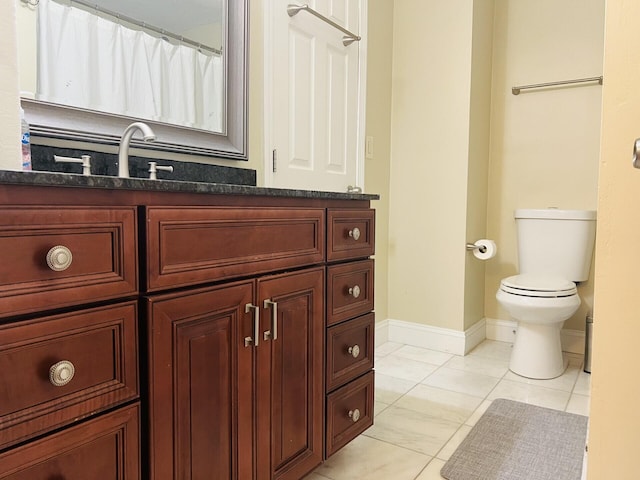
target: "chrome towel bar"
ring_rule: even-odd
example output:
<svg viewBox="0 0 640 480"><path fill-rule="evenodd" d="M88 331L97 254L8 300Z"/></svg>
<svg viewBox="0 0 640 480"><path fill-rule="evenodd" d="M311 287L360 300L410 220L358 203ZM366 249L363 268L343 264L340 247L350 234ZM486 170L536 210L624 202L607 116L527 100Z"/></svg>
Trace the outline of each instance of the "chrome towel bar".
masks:
<svg viewBox="0 0 640 480"><path fill-rule="evenodd" d="M598 77L594 77L579 79L568 80L536 84L529 85L517 86L512 87L512 95L519 95L522 90L539 88L555 86L577 84L585 83L590 82L598 82L601 86L603 83L603 75Z"/></svg>
<svg viewBox="0 0 640 480"><path fill-rule="evenodd" d="M287 14L291 17L304 10L344 33L343 40L343 45L347 46L356 41L360 41L361 37L351 32L318 12L307 5L303 5L289 4L287 7Z"/></svg>

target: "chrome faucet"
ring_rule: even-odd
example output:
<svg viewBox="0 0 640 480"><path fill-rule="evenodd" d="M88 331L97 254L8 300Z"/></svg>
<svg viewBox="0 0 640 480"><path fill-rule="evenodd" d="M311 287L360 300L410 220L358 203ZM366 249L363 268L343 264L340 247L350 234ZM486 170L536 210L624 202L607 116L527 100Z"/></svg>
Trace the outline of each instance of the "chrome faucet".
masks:
<svg viewBox="0 0 640 480"><path fill-rule="evenodd" d="M143 136L143 141L148 142L153 142L156 138L156 137L153 131L146 123L140 122L134 122L125 129L120 142L118 154L118 177L123 178L129 178L129 163L128 152L131 139L136 130L140 130Z"/></svg>

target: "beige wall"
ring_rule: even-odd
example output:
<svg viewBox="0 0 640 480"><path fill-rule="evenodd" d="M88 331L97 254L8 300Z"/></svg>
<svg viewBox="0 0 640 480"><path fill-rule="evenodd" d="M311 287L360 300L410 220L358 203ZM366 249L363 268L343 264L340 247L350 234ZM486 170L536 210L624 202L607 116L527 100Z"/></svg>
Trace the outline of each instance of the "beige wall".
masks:
<svg viewBox="0 0 640 480"><path fill-rule="evenodd" d="M467 182L466 221L466 240L472 242L486 237L486 213L487 209L489 156L492 64L494 0L476 0L473 4L473 15L471 77L470 120ZM465 253L464 312L463 329L467 329L484 317L485 267L487 262L478 260L470 253Z"/></svg>
<svg viewBox="0 0 640 480"><path fill-rule="evenodd" d="M0 61L0 168L9 169L21 169L21 164L19 142L20 137L18 91L17 60L17 54L15 36L16 15L13 2L0 2Z"/></svg>
<svg viewBox="0 0 640 480"><path fill-rule="evenodd" d="M396 0L394 6L391 173L389 219L389 318L459 330L463 329L466 223L473 10L473 3L463 0L448 1Z"/></svg>
<svg viewBox="0 0 640 480"><path fill-rule="evenodd" d="M637 346L640 335L640 297L638 293L638 273L640 269L640 218L637 207L640 203L640 171L631 168L630 153L634 139L640 136L638 113L640 109L640 90L637 85L640 74L640 39L637 33L637 20L640 16L640 3L620 0L607 0L606 5L606 26L601 150L596 251L595 302L588 476L589 480L613 479L632 480L638 478L637 454L640 437L640 416L637 411L640 400L640 384L637 380Z"/></svg>
<svg viewBox="0 0 640 480"><path fill-rule="evenodd" d="M602 71L604 12L604 0L535 0L496 0L491 131L491 158L488 213L488 234L499 246L499 256L487 263L486 288L486 317L508 319L509 315L496 304L495 293L502 278L517 273L516 236L513 212L516 208L544 208L552 206L573 209L595 209L598 175L601 87L596 85L525 93L515 96L510 93L513 85L532 84L567 79L598 76ZM565 324L565 328L584 329L585 313L592 307L593 282L589 281L578 290L583 300L582 308Z"/></svg>
<svg viewBox="0 0 640 480"><path fill-rule="evenodd" d="M37 38L36 13L38 8L16 0L16 10L18 41L18 58L19 80L19 87L22 93L34 98L37 87L37 48L36 44Z"/></svg>
<svg viewBox="0 0 640 480"><path fill-rule="evenodd" d="M391 78L393 35L393 0L377 0L368 4L367 75L366 118L366 135L374 138L374 157L365 160L365 178L366 192L380 193L381 199L372 203L372 207L376 209L375 301L376 320L380 321L388 318L388 254L389 210L389 171L391 147Z"/></svg>
<svg viewBox="0 0 640 480"><path fill-rule="evenodd" d="M484 317L485 265L465 250L465 243L486 237L487 180L489 159L489 140L494 2L457 0L452 2L403 0L395 2L394 18L392 132L389 239L389 318L458 330L466 330Z"/></svg>

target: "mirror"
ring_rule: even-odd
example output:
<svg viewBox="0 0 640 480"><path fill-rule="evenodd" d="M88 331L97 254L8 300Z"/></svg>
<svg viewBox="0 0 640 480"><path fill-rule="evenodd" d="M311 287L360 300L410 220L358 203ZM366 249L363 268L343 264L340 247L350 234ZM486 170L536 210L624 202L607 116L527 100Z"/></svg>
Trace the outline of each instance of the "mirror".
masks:
<svg viewBox="0 0 640 480"><path fill-rule="evenodd" d="M160 150L246 160L247 156L246 122L247 116L246 66L247 62L247 0L17 0L19 61L22 102L33 135L117 145L126 126L134 120L146 121L154 130L158 139L152 144L134 141L132 145Z"/></svg>

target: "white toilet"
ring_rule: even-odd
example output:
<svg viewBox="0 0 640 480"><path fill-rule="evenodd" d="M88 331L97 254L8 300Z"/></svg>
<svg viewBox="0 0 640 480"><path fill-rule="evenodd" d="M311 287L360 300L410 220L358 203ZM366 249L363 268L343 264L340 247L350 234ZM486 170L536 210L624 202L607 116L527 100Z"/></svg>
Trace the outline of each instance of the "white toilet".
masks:
<svg viewBox="0 0 640 480"><path fill-rule="evenodd" d="M584 281L588 279L595 237L596 211L548 209L520 209L515 211L518 240L518 254L520 274L503 279L496 296L499 303L519 323L509 367L515 374L534 379L549 379L562 375L568 363L563 359L560 334L564 322L576 312L581 302L574 282Z"/></svg>

